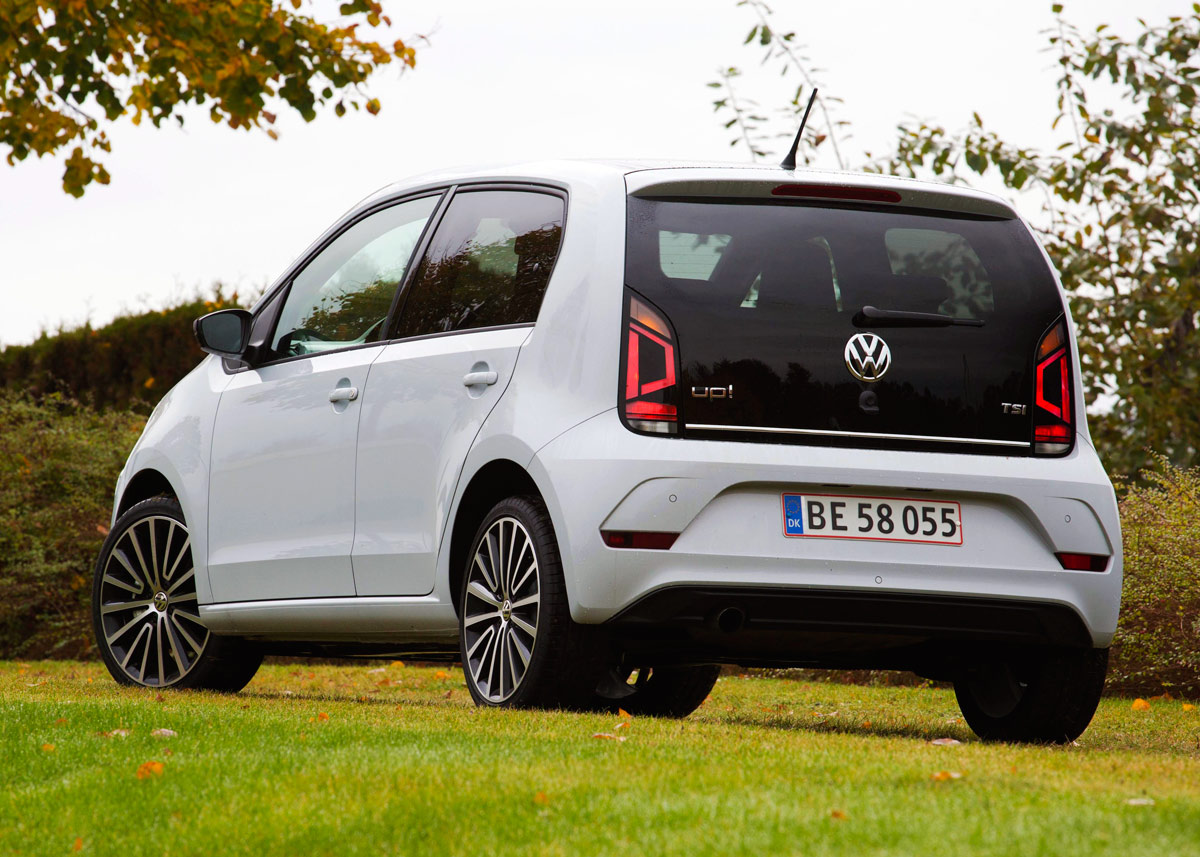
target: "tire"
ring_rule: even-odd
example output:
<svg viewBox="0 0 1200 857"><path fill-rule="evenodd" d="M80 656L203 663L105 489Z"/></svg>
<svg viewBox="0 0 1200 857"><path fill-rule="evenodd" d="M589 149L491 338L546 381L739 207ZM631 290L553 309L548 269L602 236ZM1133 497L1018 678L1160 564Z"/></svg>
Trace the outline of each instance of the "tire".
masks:
<svg viewBox="0 0 1200 857"><path fill-rule="evenodd" d="M596 709L614 712L621 708L633 715L672 718L684 718L697 709L709 695L721 672L719 665L638 668L636 671L611 671L598 687L595 702Z"/></svg>
<svg viewBox="0 0 1200 857"><path fill-rule="evenodd" d="M102 545L93 575L92 616L97 645L110 673L119 684L159 688L200 689L227 692L240 691L254 676L262 660L261 651L242 639L212 635L200 621L189 535L180 504L173 498L162 496L139 502L121 515Z"/></svg>
<svg viewBox="0 0 1200 857"><path fill-rule="evenodd" d="M1108 662L1108 649L1048 649L1024 658L980 663L954 682L955 693L964 718L973 731L985 740L1019 743L1058 744L1070 743L1085 731L1097 708L1103 688Z"/></svg>
<svg viewBox="0 0 1200 857"><path fill-rule="evenodd" d="M539 496L521 494L498 502L480 524L469 552L459 602L460 655L469 692L477 705L490 707L587 709L602 668L598 630L575 623L570 617L561 560L549 515Z"/></svg>

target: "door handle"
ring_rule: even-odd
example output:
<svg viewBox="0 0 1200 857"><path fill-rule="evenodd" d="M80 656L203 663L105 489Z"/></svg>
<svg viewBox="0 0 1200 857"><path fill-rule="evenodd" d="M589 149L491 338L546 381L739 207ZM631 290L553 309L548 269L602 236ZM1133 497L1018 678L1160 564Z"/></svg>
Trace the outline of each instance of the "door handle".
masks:
<svg viewBox="0 0 1200 857"><path fill-rule="evenodd" d="M492 385L496 383L498 379L498 373L495 371L472 371L463 376L463 384L469 387L477 385Z"/></svg>
<svg viewBox="0 0 1200 857"><path fill-rule="evenodd" d="M356 400L359 392L357 387L336 387L329 395L329 401L333 403Z"/></svg>

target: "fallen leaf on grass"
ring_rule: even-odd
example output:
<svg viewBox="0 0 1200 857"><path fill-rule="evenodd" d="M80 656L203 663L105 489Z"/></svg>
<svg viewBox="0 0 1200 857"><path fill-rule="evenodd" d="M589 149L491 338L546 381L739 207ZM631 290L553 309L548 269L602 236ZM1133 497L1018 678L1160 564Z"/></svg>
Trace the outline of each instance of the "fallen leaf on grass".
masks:
<svg viewBox="0 0 1200 857"><path fill-rule="evenodd" d="M445 699L450 699L452 696L453 691L451 690L447 690L443 695Z"/></svg>
<svg viewBox="0 0 1200 857"><path fill-rule="evenodd" d="M162 763L157 761L152 760L143 763L137 768L136 775L138 779L147 779L158 776L163 774L164 767Z"/></svg>
<svg viewBox="0 0 1200 857"><path fill-rule="evenodd" d="M1125 804L1132 806L1151 806L1155 805L1155 801L1151 798L1143 797L1141 798L1132 798L1127 800Z"/></svg>
<svg viewBox="0 0 1200 857"><path fill-rule="evenodd" d="M846 820L848 816L844 811L835 809L831 813L831 818L839 821Z"/></svg>
<svg viewBox="0 0 1200 857"><path fill-rule="evenodd" d="M327 722L330 718L328 714L324 712L319 712L317 716L317 720L321 722Z"/></svg>
<svg viewBox="0 0 1200 857"><path fill-rule="evenodd" d="M126 738L130 734L128 729L118 728L107 732L98 733L100 737L109 738Z"/></svg>
<svg viewBox="0 0 1200 857"><path fill-rule="evenodd" d="M960 772L956 771L939 771L931 775L931 779L937 782L961 779L964 775Z"/></svg>
<svg viewBox="0 0 1200 857"><path fill-rule="evenodd" d="M390 666L394 668L404 668L405 664L403 661L397 660L392 662L391 662Z"/></svg>
<svg viewBox="0 0 1200 857"><path fill-rule="evenodd" d="M380 668L376 668L368 670L368 674L376 674L385 673L387 668L383 667L378 667Z"/></svg>
<svg viewBox="0 0 1200 857"><path fill-rule="evenodd" d="M938 738L930 741L930 745L943 746L956 746L961 744L961 741L951 738Z"/></svg>
<svg viewBox="0 0 1200 857"><path fill-rule="evenodd" d="M159 728L152 731L151 736L159 738L168 738L177 737L178 733L173 730L165 728Z"/></svg>
<svg viewBox="0 0 1200 857"><path fill-rule="evenodd" d="M1183 703L1182 710L1186 712L1196 710L1196 705L1188 703Z"/></svg>
<svg viewBox="0 0 1200 857"><path fill-rule="evenodd" d="M76 837L72 847L72 851L77 852L81 851L83 847L83 841L82 837Z"/></svg>
<svg viewBox="0 0 1200 857"><path fill-rule="evenodd" d="M449 678L449 675L445 671L439 670L435 672L434 677L435 679L442 680Z"/></svg>
<svg viewBox="0 0 1200 857"><path fill-rule="evenodd" d="M60 717L54 721L56 725L66 724L68 722L66 718L62 718Z"/></svg>
<svg viewBox="0 0 1200 857"><path fill-rule="evenodd" d="M534 795L533 800L535 804L546 806L550 803L550 799L545 792L539 791Z"/></svg>
<svg viewBox="0 0 1200 857"><path fill-rule="evenodd" d="M624 741L626 740L625 736L620 736L610 733L598 733L593 733L592 737L598 739L604 739L620 741Z"/></svg>
<svg viewBox="0 0 1200 857"><path fill-rule="evenodd" d="M628 720L632 720L632 715L628 712L622 708L618 708L618 716L624 719Z"/></svg>
<svg viewBox="0 0 1200 857"><path fill-rule="evenodd" d="M1150 697L1150 701L1171 701L1173 698L1169 692L1165 692L1159 695Z"/></svg>
<svg viewBox="0 0 1200 857"><path fill-rule="evenodd" d="M376 687L383 687L390 686L392 682L390 679L385 678L376 683Z"/></svg>
<svg viewBox="0 0 1200 857"><path fill-rule="evenodd" d="M1135 711L1145 711L1150 710L1151 706L1149 702L1142 698L1136 698L1131 705L1131 709Z"/></svg>
<svg viewBox="0 0 1200 857"><path fill-rule="evenodd" d="M45 752L55 752L55 744L46 743L41 746L41 749Z"/></svg>

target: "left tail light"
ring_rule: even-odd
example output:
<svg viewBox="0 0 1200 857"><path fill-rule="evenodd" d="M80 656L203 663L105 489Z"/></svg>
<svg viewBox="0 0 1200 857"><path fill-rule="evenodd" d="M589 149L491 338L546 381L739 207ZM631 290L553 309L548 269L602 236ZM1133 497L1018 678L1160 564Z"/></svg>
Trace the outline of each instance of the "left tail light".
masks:
<svg viewBox="0 0 1200 857"><path fill-rule="evenodd" d="M1060 455L1070 451L1074 438L1074 417L1072 407L1072 394L1071 355L1065 320L1059 320L1043 337L1039 344L1036 357L1033 420L1034 455Z"/></svg>
<svg viewBox="0 0 1200 857"><path fill-rule="evenodd" d="M621 366L621 412L623 420L630 429L645 433L674 435L679 433L678 390L679 367L677 342L673 331L665 316L639 296L627 289L625 319L622 335Z"/></svg>

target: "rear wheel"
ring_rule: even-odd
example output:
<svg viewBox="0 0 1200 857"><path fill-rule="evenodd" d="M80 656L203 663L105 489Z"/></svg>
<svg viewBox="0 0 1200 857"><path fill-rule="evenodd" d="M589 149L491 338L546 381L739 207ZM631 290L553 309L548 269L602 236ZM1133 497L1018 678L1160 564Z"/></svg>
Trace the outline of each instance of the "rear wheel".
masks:
<svg viewBox="0 0 1200 857"><path fill-rule="evenodd" d="M602 710L616 711L621 708L633 715L678 718L686 717L702 704L713 688L720 674L720 665L702 665L698 666L649 667L611 671L597 687L595 706Z"/></svg>
<svg viewBox="0 0 1200 857"><path fill-rule="evenodd" d="M1102 693L1108 660L1108 649L1048 649L1025 657L985 662L972 667L955 681L955 693L965 720L975 733L986 740L1026 743L1070 743L1083 733L1094 715Z"/></svg>
<svg viewBox="0 0 1200 857"><path fill-rule="evenodd" d="M470 552L460 600L460 654L469 691L477 705L500 707L537 707L586 708L598 677L596 631L573 621L569 614L565 583L553 528L546 508L538 496L513 496L496 504L477 530Z"/></svg>
<svg viewBox="0 0 1200 857"><path fill-rule="evenodd" d="M113 678L123 684L160 688L173 687L237 692L251 681L262 660L260 651L240 639L212 635L200 619L189 532L179 504L174 498L158 497L135 504L119 518L102 546L94 572L92 606L94 632L103 659Z"/></svg>

